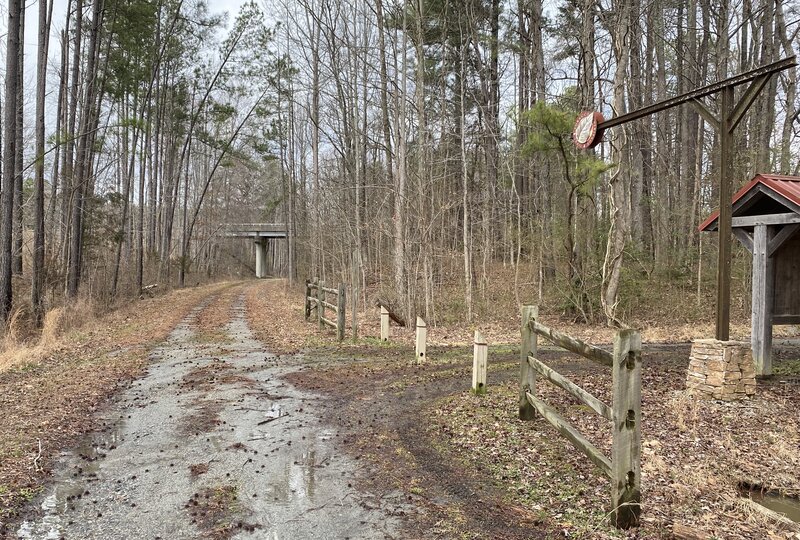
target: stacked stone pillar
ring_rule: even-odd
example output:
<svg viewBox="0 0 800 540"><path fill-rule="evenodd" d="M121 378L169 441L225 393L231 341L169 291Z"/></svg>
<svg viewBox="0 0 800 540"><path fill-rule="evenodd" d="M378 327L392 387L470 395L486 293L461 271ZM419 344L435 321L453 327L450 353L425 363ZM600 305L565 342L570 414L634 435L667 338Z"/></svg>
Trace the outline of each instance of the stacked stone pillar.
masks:
<svg viewBox="0 0 800 540"><path fill-rule="evenodd" d="M755 370L750 343L735 341L723 341L712 339L703 339L693 341L686 384L689 392L700 397L729 401L745 399L755 394L756 387Z"/></svg>

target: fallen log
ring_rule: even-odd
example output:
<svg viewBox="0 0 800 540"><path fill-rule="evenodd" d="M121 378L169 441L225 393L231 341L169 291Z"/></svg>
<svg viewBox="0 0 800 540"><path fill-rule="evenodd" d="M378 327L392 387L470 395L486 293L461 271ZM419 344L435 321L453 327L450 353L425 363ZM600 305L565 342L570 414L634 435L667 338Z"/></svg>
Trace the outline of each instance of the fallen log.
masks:
<svg viewBox="0 0 800 540"><path fill-rule="evenodd" d="M674 539L681 540L710 540L711 536L705 533L699 531L695 528L680 524L681 523L673 523L672 531Z"/></svg>
<svg viewBox="0 0 800 540"><path fill-rule="evenodd" d="M396 307L394 306L384 298L378 297L375 304L376 306L380 307L382 306L386 308L389 314L390 319L400 326L405 327L407 326L405 319L396 309Z"/></svg>
<svg viewBox="0 0 800 540"><path fill-rule="evenodd" d="M155 291L158 287L160 285L156 284L153 284L142 287L141 291L140 298L144 298L145 294L146 295L151 298L154 296Z"/></svg>

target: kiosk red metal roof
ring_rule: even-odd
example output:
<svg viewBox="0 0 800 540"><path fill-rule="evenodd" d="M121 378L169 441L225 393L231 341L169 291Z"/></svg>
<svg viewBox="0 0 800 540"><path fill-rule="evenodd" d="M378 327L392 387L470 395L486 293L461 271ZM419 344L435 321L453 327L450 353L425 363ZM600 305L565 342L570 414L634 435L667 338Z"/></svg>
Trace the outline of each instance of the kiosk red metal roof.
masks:
<svg viewBox="0 0 800 540"><path fill-rule="evenodd" d="M757 174L753 179L736 192L732 199L732 206L747 193L759 185L763 185L796 205L800 206L800 176L793 176L769 174ZM704 221L700 224L699 229L701 231L709 230L715 223L719 216L719 210L716 210Z"/></svg>

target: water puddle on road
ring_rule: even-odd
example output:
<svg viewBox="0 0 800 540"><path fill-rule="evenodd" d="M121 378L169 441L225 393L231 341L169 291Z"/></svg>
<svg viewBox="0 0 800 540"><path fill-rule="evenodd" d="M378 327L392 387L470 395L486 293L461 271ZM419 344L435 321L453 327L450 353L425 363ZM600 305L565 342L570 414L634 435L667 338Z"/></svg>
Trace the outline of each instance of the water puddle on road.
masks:
<svg viewBox="0 0 800 540"><path fill-rule="evenodd" d="M107 453L115 448L122 440L122 432L125 421L120 420L107 431L94 433L75 448L71 453L80 459L80 465L74 465L73 478L55 481L50 493L41 502L41 521L25 521L21 524L17 532L17 539L38 539L55 540L63 538L64 523L62 517L74 501L82 497L86 488L86 482L96 478L99 467L99 460L106 457Z"/></svg>
<svg viewBox="0 0 800 540"><path fill-rule="evenodd" d="M42 515L41 520L36 522L24 521L20 526L17 532L17 538L22 540L33 539L60 540L63 536L63 525L62 516L73 499L81 496L85 490L82 482L77 482L73 484L65 483L57 485L48 496L44 498L41 505Z"/></svg>
<svg viewBox="0 0 800 540"><path fill-rule="evenodd" d="M296 501L313 500L315 496L315 489L316 485L315 470L318 465L316 461L316 453L313 449L303 453L296 460L287 461L281 471L273 477L267 489L266 493L268 500L274 503L291 503Z"/></svg>
<svg viewBox="0 0 800 540"><path fill-rule="evenodd" d="M77 446L74 452L89 464L105 457L109 451L113 450L123 441L122 434L124 427L124 421L120 419L117 423L110 427L107 431L95 433Z"/></svg>

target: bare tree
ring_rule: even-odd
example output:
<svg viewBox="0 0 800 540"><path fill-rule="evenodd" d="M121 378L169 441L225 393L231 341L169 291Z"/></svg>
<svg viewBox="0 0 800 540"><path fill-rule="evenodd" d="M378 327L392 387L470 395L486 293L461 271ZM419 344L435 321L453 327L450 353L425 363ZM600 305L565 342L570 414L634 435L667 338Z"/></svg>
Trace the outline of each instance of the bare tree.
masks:
<svg viewBox="0 0 800 540"><path fill-rule="evenodd" d="M4 106L3 163L2 193L0 197L0 255L0 319L6 324L11 316L13 295L12 282L12 263L13 249L12 236L15 182L15 173L18 108L18 74L19 53L21 48L19 27L22 23L22 14L23 6L21 0L8 0L8 20L6 46L6 69Z"/></svg>
<svg viewBox="0 0 800 540"><path fill-rule="evenodd" d="M45 213L44 209L45 189L44 181L45 125L45 102L50 29L52 17L53 2L39 1L37 79L36 104L36 150L34 196L34 242L32 271L31 302L35 323L40 326L43 319L42 292L44 277L45 239ZM56 181L54 176L52 182Z"/></svg>

